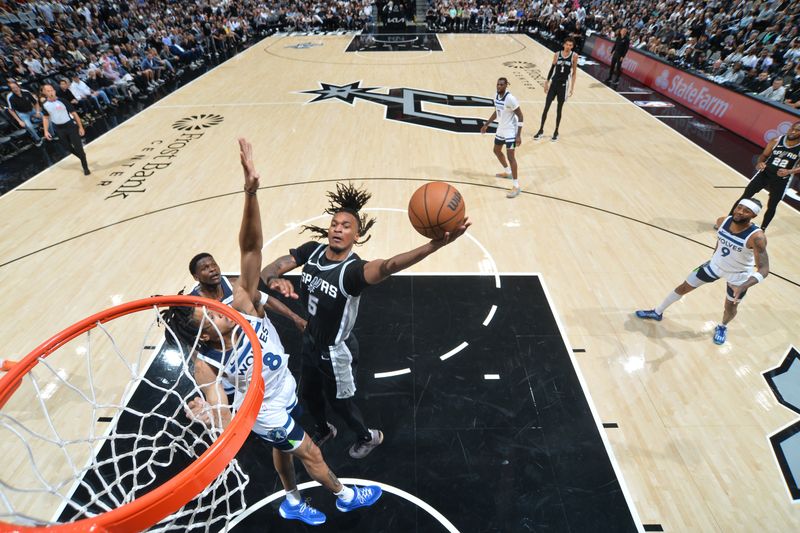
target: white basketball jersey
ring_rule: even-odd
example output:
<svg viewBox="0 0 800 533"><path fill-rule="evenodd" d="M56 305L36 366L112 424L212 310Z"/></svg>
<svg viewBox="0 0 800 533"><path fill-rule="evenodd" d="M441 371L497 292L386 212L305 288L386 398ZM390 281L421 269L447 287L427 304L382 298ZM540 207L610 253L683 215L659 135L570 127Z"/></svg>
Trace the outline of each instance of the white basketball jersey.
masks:
<svg viewBox="0 0 800 533"><path fill-rule="evenodd" d="M733 233L730 228L734 218L728 216L718 230L718 237L719 243L711 259L710 266L716 274L731 281L732 277L743 277L746 273L747 277L755 270L755 260L753 250L747 247L749 240L759 228L756 224L751 223L749 227L739 233Z"/></svg>
<svg viewBox="0 0 800 533"><path fill-rule="evenodd" d="M507 90L502 97L498 93L495 97L494 101L498 124L496 136L504 138L516 138L518 118L514 112L519 106L517 99Z"/></svg>
<svg viewBox="0 0 800 533"><path fill-rule="evenodd" d="M282 426L286 420L286 409L295 399L296 382L288 367L289 356L285 352L277 332L268 318L253 317L243 314L255 331L260 341L262 352L262 376L264 381L265 391L258 419L268 426ZM204 354L199 353L197 357L218 368L222 365L223 377L235 388L234 407L240 406L251 380L254 361L252 347L248 337L241 332L241 328L237 327L233 335L234 350L229 350L224 354L217 350L212 350Z"/></svg>

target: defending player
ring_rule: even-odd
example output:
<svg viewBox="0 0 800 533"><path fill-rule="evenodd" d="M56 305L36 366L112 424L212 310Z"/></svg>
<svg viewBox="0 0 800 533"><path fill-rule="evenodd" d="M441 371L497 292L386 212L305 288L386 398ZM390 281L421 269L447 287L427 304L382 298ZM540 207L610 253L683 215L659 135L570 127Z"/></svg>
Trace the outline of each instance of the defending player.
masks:
<svg viewBox="0 0 800 533"><path fill-rule="evenodd" d="M507 90L508 82L505 77L500 77L497 82L496 88L497 92L494 100L495 110L489 119L484 124L481 129L482 134L486 132L490 124L497 118L498 124L494 141L494 154L504 168L504 172L498 173L497 177L512 177L512 188L507 194L507 198L513 198L519 195L520 189L518 178L518 167L514 149L522 144L523 115L516 98ZM503 145L505 145L508 158L502 152Z"/></svg>
<svg viewBox="0 0 800 533"><path fill-rule="evenodd" d="M545 107L542 114L540 128L534 136L534 141L542 138L544 134L544 127L549 109L554 99L557 99L557 105L556 126L551 141L557 143L563 106L569 96L573 96L577 70L577 54L573 52L574 38L568 37L563 44L563 50L555 54L548 75L544 88L546 95Z"/></svg>
<svg viewBox="0 0 800 533"><path fill-rule="evenodd" d="M241 257L241 273L238 284L233 286L233 299L230 305L248 320L259 337L263 354L262 374L265 384L263 403L252 431L273 446L273 461L286 492L286 497L279 509L281 516L314 525L323 524L326 519L325 515L302 500L296 486L293 455L300 459L310 476L337 496L336 508L344 512L371 505L380 498L382 492L379 486L349 487L342 484L326 464L320 451L297 421L296 383L288 368L288 359L275 328L264 313L258 286L261 266L263 239L257 194L259 176L254 167L251 144L240 138L241 160L245 176L245 203L239 238ZM206 398L196 398L189 402L192 416L205 423L224 427L230 422L231 414L218 374L222 374L236 389L234 405L238 406L245 394L250 381L247 377L252 370L252 348L248 339L234 322L219 313L208 311L206 316L201 308L172 307L164 319L181 341L192 346L200 328L199 340L204 346L196 351L194 375Z"/></svg>
<svg viewBox="0 0 800 533"><path fill-rule="evenodd" d="M686 280L667 296L663 302L654 309L635 311L638 318L660 321L666 308L679 300L682 296L703 285L724 278L727 283L727 291L722 322L716 326L713 338L715 344L724 344L727 336L727 325L736 316L739 303L750 287L763 281L769 275L769 260L767 252L767 241L764 232L751 220L758 215L762 206L758 200L748 198L740 201L734 210L733 215L718 219L718 242L712 258L689 274Z"/></svg>

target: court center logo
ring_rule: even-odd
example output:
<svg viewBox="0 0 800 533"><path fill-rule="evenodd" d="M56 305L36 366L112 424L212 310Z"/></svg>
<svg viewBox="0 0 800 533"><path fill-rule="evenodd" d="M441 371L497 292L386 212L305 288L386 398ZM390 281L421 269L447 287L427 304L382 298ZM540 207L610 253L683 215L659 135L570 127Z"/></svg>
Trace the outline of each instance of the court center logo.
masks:
<svg viewBox="0 0 800 533"><path fill-rule="evenodd" d="M219 124L225 120L223 116L215 114L201 114L197 115L194 115L180 119L174 123L173 123L172 128L180 131L189 131L200 130L212 127Z"/></svg>
<svg viewBox="0 0 800 533"><path fill-rule="evenodd" d="M769 437L776 459L783 475L789 494L795 503L800 502L800 420L795 420ZM781 364L775 368L763 373L764 377L772 390L778 402L794 412L800 415L800 352L794 347L790 347Z"/></svg>
<svg viewBox="0 0 800 533"><path fill-rule="evenodd" d="M494 108L493 99L467 95L454 95L411 88L390 88L387 93L377 92L381 87L361 87L358 81L349 84L337 85L320 82L320 89L305 91L300 93L318 95L308 103L314 103L326 100L338 100L354 106L357 99L363 100L386 107L385 119L456 133L479 133L485 120L481 118L437 113L423 109L425 103L455 108L464 107L473 107ZM494 133L497 125L493 123L487 130Z"/></svg>

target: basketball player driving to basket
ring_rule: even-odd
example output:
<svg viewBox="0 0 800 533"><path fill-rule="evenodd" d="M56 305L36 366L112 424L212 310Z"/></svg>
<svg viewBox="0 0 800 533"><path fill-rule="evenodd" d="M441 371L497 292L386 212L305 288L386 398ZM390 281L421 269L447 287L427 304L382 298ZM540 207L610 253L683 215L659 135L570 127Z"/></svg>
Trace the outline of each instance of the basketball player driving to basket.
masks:
<svg viewBox="0 0 800 533"><path fill-rule="evenodd" d="M288 367L289 356L285 351L276 330L264 312L258 287L262 256L263 236L257 195L259 176L254 166L252 147L245 139L239 139L240 156L244 174L245 203L239 238L241 257L241 272L238 284L233 286L233 299L229 305L241 313L249 321L260 340L263 357L264 398L252 432L273 446L273 462L286 492L286 498L279 507L281 517L300 520L313 526L324 523L327 516L301 499L296 484L293 457L299 458L309 475L337 497L336 506L342 513L373 504L380 498L382 492L379 486L348 487L342 484L325 462L321 452L297 421L300 415L296 394L296 382ZM205 397L189 401L190 416L206 424L225 427L231 421L231 413L219 374L235 387L234 406L239 406L251 381L247 377L252 371L252 346L235 322L214 311L204 312L203 308L171 307L164 317L170 328L185 345L194 346L197 337L201 345L195 352L194 376Z"/></svg>
<svg viewBox="0 0 800 533"><path fill-rule="evenodd" d="M279 276L302 265L300 295L309 313L307 326L303 336L302 361L302 397L316 424L315 442L320 445L337 435L337 429L327 420L325 400L358 437L349 450L350 457L361 459L383 442L382 431L368 428L354 399L356 391L356 374L359 352L358 342L352 331L357 316L361 291L415 264L463 235L471 225L466 217L452 233L446 232L442 238L388 259L363 260L353 251L353 247L366 241L368 232L376 220L365 217L361 211L371 196L368 192L340 183L336 192L329 192L330 206L325 212L333 216L327 228L309 226L305 228L317 234L319 238L327 238L327 245L312 241L308 242L270 263L261 273L262 278L272 289L281 292L285 297L298 298L292 282Z"/></svg>

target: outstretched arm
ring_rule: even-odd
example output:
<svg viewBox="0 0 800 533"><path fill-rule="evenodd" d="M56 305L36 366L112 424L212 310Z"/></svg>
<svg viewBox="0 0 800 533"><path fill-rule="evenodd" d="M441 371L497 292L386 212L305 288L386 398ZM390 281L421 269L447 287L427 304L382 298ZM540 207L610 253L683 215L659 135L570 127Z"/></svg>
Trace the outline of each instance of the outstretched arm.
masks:
<svg viewBox="0 0 800 533"><path fill-rule="evenodd" d="M364 265L364 275L366 282L372 285L376 284L386 279L391 275L403 270L417 263L429 255L463 235L471 224L466 217L461 226L451 233L448 231L442 239L432 240L424 245L407 252L396 255L389 259L378 259L371 261Z"/></svg>
<svg viewBox="0 0 800 533"><path fill-rule="evenodd" d="M299 316L290 309L277 298L269 297L266 302L265 309L289 318L300 331L304 331L307 323L304 319ZM285 281L289 280L282 280Z"/></svg>
<svg viewBox="0 0 800 533"><path fill-rule="evenodd" d="M232 417L227 398L217 377L217 372L207 363L195 357L194 366L194 377L206 399L196 397L189 401L187 415L190 419L197 420L209 427L225 428L230 422Z"/></svg>
<svg viewBox="0 0 800 533"><path fill-rule="evenodd" d="M239 138L241 164L244 172L244 189L245 195L242 219L239 235L239 244L241 256L241 268L238 286L245 291L251 305L259 299L258 284L262 258L263 235L257 193L260 177L254 167L252 146L245 138Z"/></svg>
<svg viewBox="0 0 800 533"><path fill-rule="evenodd" d="M296 300L298 296L294 290L293 284L288 280L279 277L292 270L298 266L296 261L292 255L286 255L280 257L262 269L261 273L261 277L270 289L279 292L285 297L289 297Z"/></svg>

